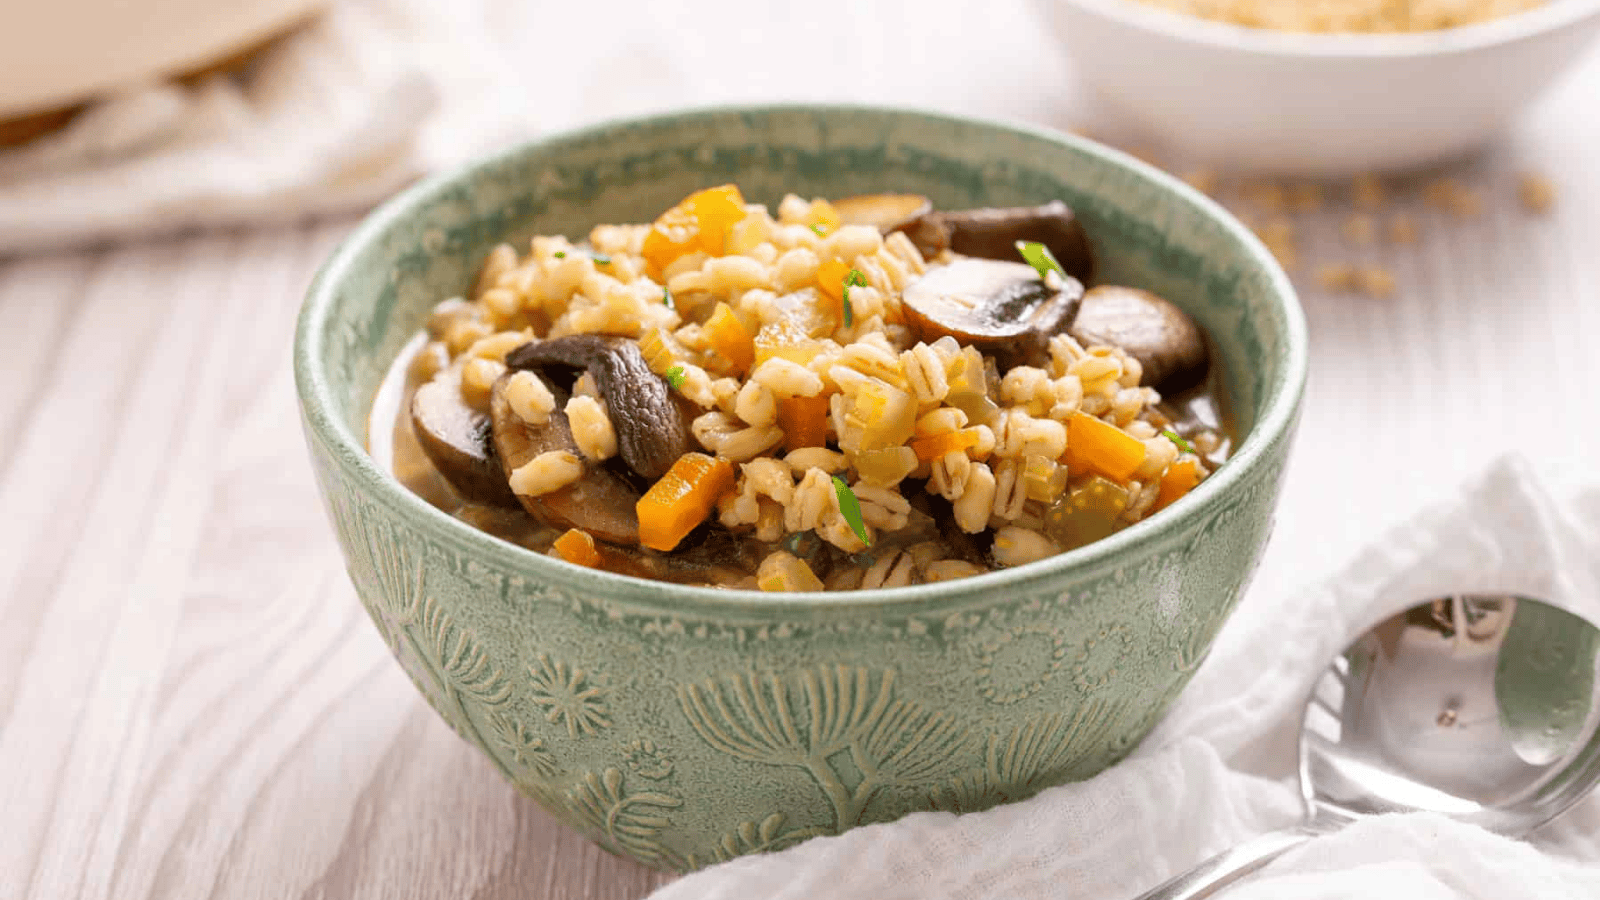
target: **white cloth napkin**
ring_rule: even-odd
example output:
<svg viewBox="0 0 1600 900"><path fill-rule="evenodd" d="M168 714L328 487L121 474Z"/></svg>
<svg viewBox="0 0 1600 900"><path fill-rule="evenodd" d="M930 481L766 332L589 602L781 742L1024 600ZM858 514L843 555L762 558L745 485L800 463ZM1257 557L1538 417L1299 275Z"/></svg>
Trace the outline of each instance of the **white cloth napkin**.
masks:
<svg viewBox="0 0 1600 900"><path fill-rule="evenodd" d="M313 215L362 211L416 178L519 139L596 120L688 105L785 100L890 102L1058 124L1073 90L1059 53L1029 0L1009 0L984 7L984 28L1010 37L1005 42L977 42L946 23L966 8L917 0L796 4L775 0L696 0L687 4L628 4L606 9L583 3L528 3L523 0L333 0L325 14L239 75L215 77L192 89L168 83L135 86L88 109L65 130L0 153L0 256L81 245L123 237L151 238L185 228L280 223Z"/></svg>
<svg viewBox="0 0 1600 900"><path fill-rule="evenodd" d="M1131 898L1222 849L1298 820L1302 810L1292 774L1300 704L1323 665L1366 625L1415 601L1461 591L1509 591L1546 599L1600 622L1600 483L1554 488L1519 457L1500 459L1455 500L1424 510L1324 582L1276 605L1284 614L1265 620L1229 622L1231 654L1213 653L1170 713L1131 759L1093 779L1045 791L1029 801L963 816L931 812L808 842L773 855L743 858L687 876L656 891L651 900L899 900L990 900L994 898ZM1404 898L1408 900L1550 900L1600 897L1600 798L1590 798L1524 843L1428 814L1377 817L1303 845L1227 891L1230 900L1332 900L1336 898Z"/></svg>
<svg viewBox="0 0 1600 900"><path fill-rule="evenodd" d="M321 16L261 57L245 74L213 77L192 88L169 82L134 85L89 107L65 129L0 153L0 255L137 235L143 237L194 227L282 221L367 207L427 171L465 158L515 136L528 98L519 96L486 17L490 5L421 0L336 0Z"/></svg>

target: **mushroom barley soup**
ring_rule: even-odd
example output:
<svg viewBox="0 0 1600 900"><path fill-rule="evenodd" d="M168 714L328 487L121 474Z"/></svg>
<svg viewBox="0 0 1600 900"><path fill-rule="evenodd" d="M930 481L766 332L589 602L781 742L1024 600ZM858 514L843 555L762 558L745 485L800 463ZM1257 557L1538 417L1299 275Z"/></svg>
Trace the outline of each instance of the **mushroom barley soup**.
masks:
<svg viewBox="0 0 1600 900"><path fill-rule="evenodd" d="M580 245L558 236L535 237L527 254L502 244L487 257L469 297L442 301L386 379L374 411L374 452L404 484L440 508L494 535L578 565L678 583L772 591L843 590L931 583L1026 564L1099 540L1172 504L1222 463L1230 446L1219 382L1203 332L1172 303L1138 288L1096 283L1088 236L1067 205L937 212L921 195L870 195L828 201L786 196L774 215L729 185L696 192L649 224L596 226Z"/></svg>

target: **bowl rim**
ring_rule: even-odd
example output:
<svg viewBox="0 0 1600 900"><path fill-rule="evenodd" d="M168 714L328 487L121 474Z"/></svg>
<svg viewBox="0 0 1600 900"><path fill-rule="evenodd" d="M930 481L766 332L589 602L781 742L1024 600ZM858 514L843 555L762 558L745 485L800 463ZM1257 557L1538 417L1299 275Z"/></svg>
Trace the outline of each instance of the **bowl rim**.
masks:
<svg viewBox="0 0 1600 900"><path fill-rule="evenodd" d="M1012 596L1015 589L1093 569L1124 552L1162 543L1162 535L1220 510L1228 495L1262 467L1277 444L1292 440L1308 378L1309 352L1306 318L1291 280L1257 236L1215 201L1176 178L1124 152L1080 136L1017 121L969 116L902 105L798 102L693 106L641 116L620 116L512 144L424 178L390 198L362 219L329 254L309 284L297 321L292 355L298 400L308 436L351 470L365 493L468 555L495 560L506 569L542 581L654 609L665 615L701 614L803 615L824 610L909 614L967 605L973 595ZM1162 515L1148 518L1106 538L1034 563L933 584L847 591L771 593L747 589L705 588L634 577L573 565L492 536L431 505L380 468L363 441L337 414L333 388L319 357L326 344L327 311L360 253L384 232L432 198L482 173L542 148L592 140L620 128L669 126L709 118L778 113L881 115L1004 133L1064 145L1128 170L1189 202L1229 233L1260 266L1281 309L1285 323L1280 342L1284 356L1284 377L1268 386L1252 431L1224 465Z"/></svg>
<svg viewBox="0 0 1600 900"><path fill-rule="evenodd" d="M1049 13L1049 4L1070 5L1120 24L1197 45L1267 57L1306 59L1407 59L1464 54L1530 39L1568 27L1600 13L1600 0L1552 0L1544 5L1500 18L1442 30L1395 34L1283 32L1212 20L1149 5L1133 0L1036 0Z"/></svg>

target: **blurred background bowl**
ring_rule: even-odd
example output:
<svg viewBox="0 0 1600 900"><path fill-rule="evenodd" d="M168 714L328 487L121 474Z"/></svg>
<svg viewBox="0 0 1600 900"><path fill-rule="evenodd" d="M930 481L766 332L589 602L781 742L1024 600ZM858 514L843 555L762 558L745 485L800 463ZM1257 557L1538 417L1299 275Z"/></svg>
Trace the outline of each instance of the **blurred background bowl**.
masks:
<svg viewBox="0 0 1600 900"><path fill-rule="evenodd" d="M1273 174L1338 175L1406 169L1447 161L1477 150L1509 124L1590 47L1600 25L1600 0L1552 0L1548 5L1505 18L1445 31L1399 34L1299 34L1248 28L1159 9L1129 0L1038 0L1083 82L1116 113L1176 150L1219 164Z"/></svg>
<svg viewBox="0 0 1600 900"><path fill-rule="evenodd" d="M329 0L142 0L133 3L108 0L48 0L7 4L0 34L0 121L20 139L62 122L73 108L96 97L145 80L195 72L226 65L305 20L327 5Z"/></svg>
<svg viewBox="0 0 1600 900"><path fill-rule="evenodd" d="M412 188L367 218L324 265L303 306L294 354L311 459L358 595L404 668L441 716L520 789L604 846L654 866L685 869L924 809L974 810L1096 773L1125 755L1148 733L1194 672L1252 576L1267 541L1307 375L1306 326L1292 286L1264 247L1224 210L1174 178L1096 143L1055 133L898 109L782 106L707 110L611 123L515 147ZM1150 288L1188 310L1212 336L1241 438L1231 459L1174 506L1101 541L1030 565L932 585L835 593L767 594L645 581L569 564L492 537L442 512L402 487L365 447L368 414L381 377L439 300L466 291L488 251L503 239L522 247L533 234L587 235L594 224L648 221L696 189L731 181L771 209L789 191L808 197L892 191L925 193L941 209L1067 201L1087 226L1104 280Z"/></svg>

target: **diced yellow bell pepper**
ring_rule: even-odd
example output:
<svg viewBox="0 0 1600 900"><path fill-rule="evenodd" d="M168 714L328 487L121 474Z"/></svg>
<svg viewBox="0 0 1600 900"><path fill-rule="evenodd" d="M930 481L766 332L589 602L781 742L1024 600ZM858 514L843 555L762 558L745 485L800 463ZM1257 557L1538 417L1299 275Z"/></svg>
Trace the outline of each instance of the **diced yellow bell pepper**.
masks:
<svg viewBox="0 0 1600 900"><path fill-rule="evenodd" d="M859 445L847 449L858 450L872 450L898 446L905 443L914 435L917 407L915 397L906 391L880 380L869 378L854 394L846 414L846 421L862 429Z"/></svg>
<svg viewBox="0 0 1600 900"><path fill-rule="evenodd" d="M907 445L873 450L866 450L847 455L847 459L858 475L861 482L878 487L892 487L918 469L919 462L916 453Z"/></svg>
<svg viewBox="0 0 1600 900"><path fill-rule="evenodd" d="M756 577L758 589L770 592L821 591L825 586L804 561L786 552L780 551L769 556L759 565Z"/></svg>
<svg viewBox="0 0 1600 900"><path fill-rule="evenodd" d="M662 328L656 327L647 330L638 340L641 354L654 374L664 376L675 365L679 364L673 348L677 341Z"/></svg>
<svg viewBox="0 0 1600 900"><path fill-rule="evenodd" d="M777 317L759 329L754 341L756 367L773 357L783 358L805 367L825 348L820 339L828 337L833 331L834 321L826 307L827 297L812 287L778 297L771 301L771 307L777 311Z"/></svg>
<svg viewBox="0 0 1600 900"><path fill-rule="evenodd" d="M808 219L810 224L819 235L826 236L838 230L841 224L841 218L835 207L825 199L818 198L813 201Z"/></svg>

